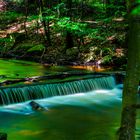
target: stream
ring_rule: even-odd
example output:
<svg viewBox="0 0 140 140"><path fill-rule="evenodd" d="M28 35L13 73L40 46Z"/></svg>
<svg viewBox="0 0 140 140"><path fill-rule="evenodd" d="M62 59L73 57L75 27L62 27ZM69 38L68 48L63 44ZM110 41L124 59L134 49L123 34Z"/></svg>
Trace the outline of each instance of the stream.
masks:
<svg viewBox="0 0 140 140"><path fill-rule="evenodd" d="M33 110L29 104L32 101L27 101L23 103L12 104L4 106L0 106L0 121L1 119L0 128L0 132L4 132L8 134L8 140L106 140L115 140L117 137L117 131L120 125L121 105L122 89L123 85L117 85L112 89L103 89L85 92L78 93L69 95L57 96L41 99L34 100L40 105L46 109L43 111L37 111ZM1 74L0 82L9 79L14 79L18 77L22 78L40 75L44 75L52 73L58 73L70 71L80 71L74 68L64 67L46 67L39 64L30 62L15 60L4 60L0 59L0 76ZM140 140L140 112L138 112L137 118L136 139ZM138 102L140 98L138 95Z"/></svg>
<svg viewBox="0 0 140 140"><path fill-rule="evenodd" d="M106 139L111 140L115 140L116 132L118 128L120 119L121 97L121 90L115 88L112 90L98 90L85 93L78 93L73 95L59 96L48 98L46 99L36 100L37 103L46 108L46 111L33 111L29 105L29 101L22 103L5 106L0 108L0 119L4 121L1 122L1 131L6 132L9 140L55 140L53 139L60 140L102 140Z"/></svg>

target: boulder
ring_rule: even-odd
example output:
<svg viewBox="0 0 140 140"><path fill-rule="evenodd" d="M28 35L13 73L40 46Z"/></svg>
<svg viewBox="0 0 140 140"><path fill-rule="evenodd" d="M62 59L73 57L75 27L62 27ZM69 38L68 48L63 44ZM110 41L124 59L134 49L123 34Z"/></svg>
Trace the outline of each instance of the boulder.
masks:
<svg viewBox="0 0 140 140"><path fill-rule="evenodd" d="M29 104L32 108L33 110L38 111L46 111L47 109L36 102L35 101L31 101Z"/></svg>

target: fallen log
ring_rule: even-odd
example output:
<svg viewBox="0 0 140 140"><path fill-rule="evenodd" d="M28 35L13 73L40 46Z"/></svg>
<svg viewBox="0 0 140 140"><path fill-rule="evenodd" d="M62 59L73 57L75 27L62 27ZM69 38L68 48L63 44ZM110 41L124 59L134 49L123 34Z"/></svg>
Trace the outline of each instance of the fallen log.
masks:
<svg viewBox="0 0 140 140"><path fill-rule="evenodd" d="M56 79L60 79L62 80L66 78L74 76L78 76L79 78L79 80L84 79L94 78L98 78L106 76L114 76L116 77L116 81L118 81L118 83L122 83L125 75L124 73L118 72L114 73L110 72L95 72L85 73L81 72L73 73L72 73L65 72L61 73L53 75L49 75L39 76L29 77L18 79L10 80L6 80L0 83L0 86L3 86L13 84L17 84L21 82L24 82L26 84L34 83L46 80ZM69 81L73 81L78 80L76 77L75 79L67 80ZM86 78L79 77L81 76L91 76L89 77L84 77ZM59 82L61 82L60 80Z"/></svg>
<svg viewBox="0 0 140 140"><path fill-rule="evenodd" d="M0 83L0 86L3 86L12 84L16 84L21 82L25 82L26 85L26 82L31 83L39 82L44 80L57 79L63 79L73 76L82 76L91 75L91 77L92 79L92 76L95 77L109 76L113 74L103 73L94 72L88 73L78 73L80 72L76 73L72 73L64 72L62 73L53 75L49 75L39 76L29 77L18 79L10 80L6 80Z"/></svg>

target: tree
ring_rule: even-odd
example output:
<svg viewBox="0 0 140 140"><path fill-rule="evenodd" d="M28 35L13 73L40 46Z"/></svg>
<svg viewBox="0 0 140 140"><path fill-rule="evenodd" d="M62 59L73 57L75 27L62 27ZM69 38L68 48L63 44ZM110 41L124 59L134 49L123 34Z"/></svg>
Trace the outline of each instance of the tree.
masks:
<svg viewBox="0 0 140 140"><path fill-rule="evenodd" d="M118 14L119 13L120 13L125 10L123 9L126 9L126 4L124 0L104 0L104 2L106 6L106 13L107 17L113 16Z"/></svg>
<svg viewBox="0 0 140 140"><path fill-rule="evenodd" d="M66 34L66 48L72 48L74 45L72 33L69 31L67 31ZM69 19L72 19L72 14L71 16L72 12L72 0L67 0L66 3L67 12L67 16L71 18Z"/></svg>
<svg viewBox="0 0 140 140"><path fill-rule="evenodd" d="M46 41L48 46L52 45L51 44L50 31L49 24L50 24L48 20L46 24L45 17L46 17L46 13L44 13L44 9L43 0L38 0L38 2L40 13L42 17L42 23L44 30L45 36L47 40Z"/></svg>
<svg viewBox="0 0 140 140"><path fill-rule="evenodd" d="M26 24L28 16L28 3L29 5L28 0L25 0L25 14L24 27L26 38L27 36L27 31Z"/></svg>
<svg viewBox="0 0 140 140"><path fill-rule="evenodd" d="M136 101L138 90L139 81L140 77L140 20L139 7L136 7L131 10L132 6L136 1L134 0L130 0L128 4L128 5L132 4L131 5L131 7L129 6L129 8L131 9L127 10L130 11L129 14L129 29L128 56L128 64L127 68L126 77L124 85L123 95L122 104L122 115L120 131L119 136L119 140L135 140L135 134L136 116L136 108L137 106Z"/></svg>

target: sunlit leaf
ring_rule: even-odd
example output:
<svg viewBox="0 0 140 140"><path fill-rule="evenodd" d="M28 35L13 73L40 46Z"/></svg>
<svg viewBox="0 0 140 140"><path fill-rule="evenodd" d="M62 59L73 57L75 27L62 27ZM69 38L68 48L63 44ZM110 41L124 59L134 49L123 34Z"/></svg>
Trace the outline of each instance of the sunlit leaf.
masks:
<svg viewBox="0 0 140 140"><path fill-rule="evenodd" d="M133 15L140 15L140 6L139 6L135 8L134 8L131 13Z"/></svg>
<svg viewBox="0 0 140 140"><path fill-rule="evenodd" d="M40 51L44 50L45 46L41 44L37 45L35 45L35 46L29 49L28 50L27 52Z"/></svg>

